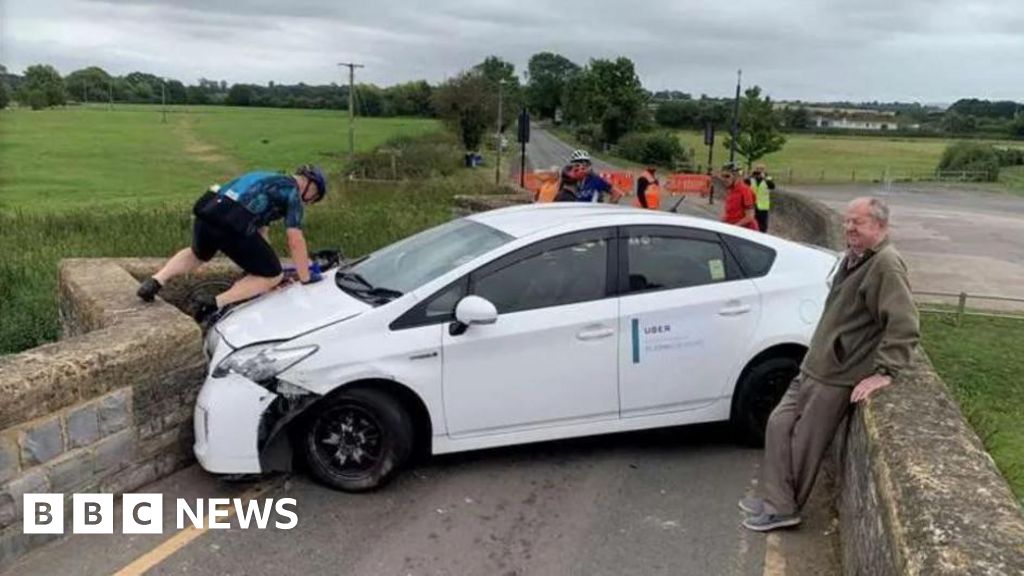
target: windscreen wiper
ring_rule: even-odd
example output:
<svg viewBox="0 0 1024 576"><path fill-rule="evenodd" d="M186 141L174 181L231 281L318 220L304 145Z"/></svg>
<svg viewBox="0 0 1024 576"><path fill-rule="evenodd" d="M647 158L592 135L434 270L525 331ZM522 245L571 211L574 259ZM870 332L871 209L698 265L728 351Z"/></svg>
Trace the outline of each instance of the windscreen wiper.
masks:
<svg viewBox="0 0 1024 576"><path fill-rule="evenodd" d="M383 287L378 287L374 286L361 275L356 272L340 270L336 273L335 281L339 288L346 289L341 283L348 284L347 290L355 293L361 296L384 299L388 301L402 296L403 292Z"/></svg>

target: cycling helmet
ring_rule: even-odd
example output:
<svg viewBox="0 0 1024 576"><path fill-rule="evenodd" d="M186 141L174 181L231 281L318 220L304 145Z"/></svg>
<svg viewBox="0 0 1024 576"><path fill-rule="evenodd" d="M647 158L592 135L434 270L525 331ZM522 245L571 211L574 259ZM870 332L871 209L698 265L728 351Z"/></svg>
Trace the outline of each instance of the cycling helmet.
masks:
<svg viewBox="0 0 1024 576"><path fill-rule="evenodd" d="M578 149L573 151L569 162L586 162L590 163L591 159L589 154L586 150Z"/></svg>
<svg viewBox="0 0 1024 576"><path fill-rule="evenodd" d="M326 179L321 169L314 165L306 164L301 166L296 170L296 174L303 176L307 178L317 185L319 192L318 198L314 201L316 202L322 201L327 192L327 186Z"/></svg>

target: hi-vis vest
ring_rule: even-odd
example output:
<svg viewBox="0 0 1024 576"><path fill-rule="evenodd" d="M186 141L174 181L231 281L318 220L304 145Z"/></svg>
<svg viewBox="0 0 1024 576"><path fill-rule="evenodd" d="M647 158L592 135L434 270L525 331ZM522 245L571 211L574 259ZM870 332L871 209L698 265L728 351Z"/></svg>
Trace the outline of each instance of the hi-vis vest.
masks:
<svg viewBox="0 0 1024 576"><path fill-rule="evenodd" d="M767 180L762 180L759 184L755 178L750 178L750 186L755 195L756 201L756 206L757 210L764 211L770 210L770 192Z"/></svg>
<svg viewBox="0 0 1024 576"><path fill-rule="evenodd" d="M657 210L660 208L660 184L656 177L648 171L644 171L642 177L648 180L649 184L645 190L644 197L647 204L647 208ZM634 200L633 205L636 207L642 207L638 195Z"/></svg>

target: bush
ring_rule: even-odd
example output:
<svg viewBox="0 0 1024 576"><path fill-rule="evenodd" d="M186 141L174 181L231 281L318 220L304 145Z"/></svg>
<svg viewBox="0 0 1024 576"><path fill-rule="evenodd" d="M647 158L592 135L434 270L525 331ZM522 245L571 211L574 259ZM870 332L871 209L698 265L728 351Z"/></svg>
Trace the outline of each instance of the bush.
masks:
<svg viewBox="0 0 1024 576"><path fill-rule="evenodd" d="M596 124L584 124L576 127L574 135L576 140L584 145L598 150L602 148L602 129L600 125Z"/></svg>
<svg viewBox="0 0 1024 576"><path fill-rule="evenodd" d="M1024 165L1024 149L1020 148L1002 148L996 149L999 159L999 165L1002 167Z"/></svg>
<svg viewBox="0 0 1024 576"><path fill-rule="evenodd" d="M975 172L974 179L986 181L997 181L1000 167L1000 156L996 149L991 145L974 142L961 141L948 145L944 152L938 166L938 171L963 172Z"/></svg>
<svg viewBox="0 0 1024 576"><path fill-rule="evenodd" d="M449 176L455 174L462 164L462 153L455 136L447 132L441 132L412 137L400 137L392 139L374 151L357 154L351 167L350 172L364 178L379 179L421 179L436 176Z"/></svg>
<svg viewBox="0 0 1024 576"><path fill-rule="evenodd" d="M676 136L670 132L634 133L626 135L620 139L618 150L618 155L635 162L654 165L674 169L681 164L690 164L691 160Z"/></svg>

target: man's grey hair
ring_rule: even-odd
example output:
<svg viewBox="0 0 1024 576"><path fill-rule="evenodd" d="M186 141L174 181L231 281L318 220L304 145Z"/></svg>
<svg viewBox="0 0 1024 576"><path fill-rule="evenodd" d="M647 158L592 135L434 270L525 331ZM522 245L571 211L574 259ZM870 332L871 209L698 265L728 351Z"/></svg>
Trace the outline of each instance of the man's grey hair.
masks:
<svg viewBox="0 0 1024 576"><path fill-rule="evenodd" d="M869 213L874 220L883 226L888 226L890 219L890 210L887 204L882 200L876 197L869 196L857 198L850 203L851 206L862 202L867 204Z"/></svg>

